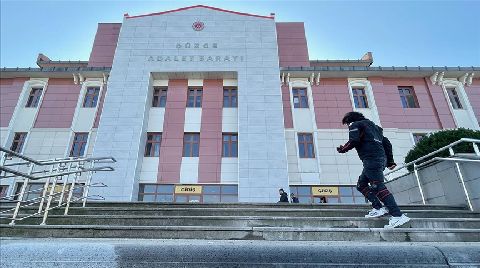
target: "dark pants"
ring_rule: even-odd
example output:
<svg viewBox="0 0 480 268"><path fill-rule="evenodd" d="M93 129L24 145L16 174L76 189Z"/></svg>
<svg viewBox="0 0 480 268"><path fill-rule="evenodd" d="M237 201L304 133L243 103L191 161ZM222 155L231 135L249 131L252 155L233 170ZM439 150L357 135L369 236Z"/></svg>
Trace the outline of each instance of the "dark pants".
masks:
<svg viewBox="0 0 480 268"><path fill-rule="evenodd" d="M384 178L383 171L385 168L385 159L382 158L378 159L364 160L363 163L363 169L362 173L359 178L357 185L357 190L361 192L372 204L372 207L379 210L382 206L382 202L388 209L391 216L397 217L402 215L402 214L392 194L388 190L384 183Z"/></svg>

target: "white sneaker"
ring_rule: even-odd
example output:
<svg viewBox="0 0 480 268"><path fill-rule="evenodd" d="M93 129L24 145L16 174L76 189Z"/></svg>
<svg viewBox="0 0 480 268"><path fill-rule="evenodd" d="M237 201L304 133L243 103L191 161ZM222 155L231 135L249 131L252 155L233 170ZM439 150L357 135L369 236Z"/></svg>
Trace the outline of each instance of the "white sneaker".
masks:
<svg viewBox="0 0 480 268"><path fill-rule="evenodd" d="M384 228L389 229L395 228L401 226L410 221L410 218L408 217L404 214L402 214L402 215L398 217L394 217L392 216L389 221L389 224L384 226Z"/></svg>
<svg viewBox="0 0 480 268"><path fill-rule="evenodd" d="M388 209L384 207L383 207L379 209L372 208L374 209L370 210L368 214L364 216L366 217L364 218L376 218L384 216L386 214L388 214Z"/></svg>

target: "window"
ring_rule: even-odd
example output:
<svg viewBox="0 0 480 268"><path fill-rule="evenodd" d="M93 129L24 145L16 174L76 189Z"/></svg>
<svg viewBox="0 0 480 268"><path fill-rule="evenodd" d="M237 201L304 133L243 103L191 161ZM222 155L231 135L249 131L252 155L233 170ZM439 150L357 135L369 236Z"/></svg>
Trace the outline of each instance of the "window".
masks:
<svg viewBox="0 0 480 268"><path fill-rule="evenodd" d="M236 134L223 134L223 136L222 157L238 157L238 146L238 135Z"/></svg>
<svg viewBox="0 0 480 268"><path fill-rule="evenodd" d="M99 87L87 87L83 104L84 109L85 108L92 108L96 107L98 100L100 89Z"/></svg>
<svg viewBox="0 0 480 268"><path fill-rule="evenodd" d="M146 143L145 152L144 156L149 157L158 157L160 153L160 149L162 137L162 133L147 133L147 138Z"/></svg>
<svg viewBox="0 0 480 268"><path fill-rule="evenodd" d="M463 107L459 96L455 88L448 88L446 89L451 103L454 110L455 109L463 109Z"/></svg>
<svg viewBox="0 0 480 268"><path fill-rule="evenodd" d="M152 103L152 107L164 107L166 106L167 96L167 87L155 87L154 89Z"/></svg>
<svg viewBox="0 0 480 268"><path fill-rule="evenodd" d="M23 148L27 133L21 132L17 132L19 133L15 133L14 137L10 150L15 152L17 153L21 153Z"/></svg>
<svg viewBox="0 0 480 268"><path fill-rule="evenodd" d="M313 158L315 157L313 141L313 137L311 133L299 133L298 136L299 154L300 158Z"/></svg>
<svg viewBox="0 0 480 268"><path fill-rule="evenodd" d="M365 89L363 88L352 88L353 100L354 100L355 108L368 108L368 102L367 97L365 93Z"/></svg>
<svg viewBox="0 0 480 268"><path fill-rule="evenodd" d="M7 185L0 185L0 199L5 198L7 195L7 191L9 186Z"/></svg>
<svg viewBox="0 0 480 268"><path fill-rule="evenodd" d="M237 107L237 89L235 88L224 88L223 93L223 107Z"/></svg>
<svg viewBox="0 0 480 268"><path fill-rule="evenodd" d="M402 104L403 108L419 108L419 107L414 91L412 87L400 87L398 88Z"/></svg>
<svg viewBox="0 0 480 268"><path fill-rule="evenodd" d="M80 157L84 156L84 154L86 146L88 139L88 133L75 133L74 139L72 145L70 152L70 157Z"/></svg>
<svg viewBox="0 0 480 268"><path fill-rule="evenodd" d="M185 133L184 138L183 153L183 157L198 157L199 155L199 133Z"/></svg>
<svg viewBox="0 0 480 268"><path fill-rule="evenodd" d="M43 89L41 88L32 88L31 90L25 107L29 108L33 108L37 107L41 97Z"/></svg>
<svg viewBox="0 0 480 268"><path fill-rule="evenodd" d="M416 144L426 136L428 134L422 133L413 133L413 136L414 144Z"/></svg>
<svg viewBox="0 0 480 268"><path fill-rule="evenodd" d="M174 185L151 184L140 184L139 194L138 201L163 202L173 202L174 189Z"/></svg>
<svg viewBox="0 0 480 268"><path fill-rule="evenodd" d="M202 88L189 88L188 90L187 103L187 107L198 107L196 108L202 107Z"/></svg>
<svg viewBox="0 0 480 268"><path fill-rule="evenodd" d="M305 88L293 88L292 90L293 96L294 108L308 108L308 104L307 89Z"/></svg>

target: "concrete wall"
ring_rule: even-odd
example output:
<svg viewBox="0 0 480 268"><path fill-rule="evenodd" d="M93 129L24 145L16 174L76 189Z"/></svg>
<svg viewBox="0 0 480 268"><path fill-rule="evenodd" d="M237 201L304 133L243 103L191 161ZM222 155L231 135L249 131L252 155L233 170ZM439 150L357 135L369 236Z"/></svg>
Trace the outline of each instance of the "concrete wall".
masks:
<svg viewBox="0 0 480 268"><path fill-rule="evenodd" d="M426 202L428 204L442 204L463 206L467 206L466 198L461 184L459 175L456 168L455 163L451 162L443 161L419 170L419 175ZM386 184L390 191L394 194L395 198L399 204L421 204L422 202L420 193L416 179L413 173L409 173L392 182ZM460 167L474 210L480 211L480 172L478 172L480 168L480 163L460 163Z"/></svg>

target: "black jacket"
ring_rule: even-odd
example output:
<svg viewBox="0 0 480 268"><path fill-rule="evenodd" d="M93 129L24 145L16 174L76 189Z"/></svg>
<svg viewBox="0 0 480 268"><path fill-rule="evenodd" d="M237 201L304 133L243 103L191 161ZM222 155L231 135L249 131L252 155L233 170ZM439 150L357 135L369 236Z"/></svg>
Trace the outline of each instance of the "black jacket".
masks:
<svg viewBox="0 0 480 268"><path fill-rule="evenodd" d="M291 200L292 198L291 203L299 203L299 199L296 197L292 197Z"/></svg>
<svg viewBox="0 0 480 268"><path fill-rule="evenodd" d="M288 198L288 194L284 192L285 193L282 193L280 197L280 201L278 202L287 202L287 203L289 202Z"/></svg>
<svg viewBox="0 0 480 268"><path fill-rule="evenodd" d="M388 138L383 136L383 129L371 121L366 119L366 120L357 121L349 124L349 141L342 147L341 151L346 152L354 148L356 149L361 160L385 159L387 167L395 164L393 157L392 146Z"/></svg>

